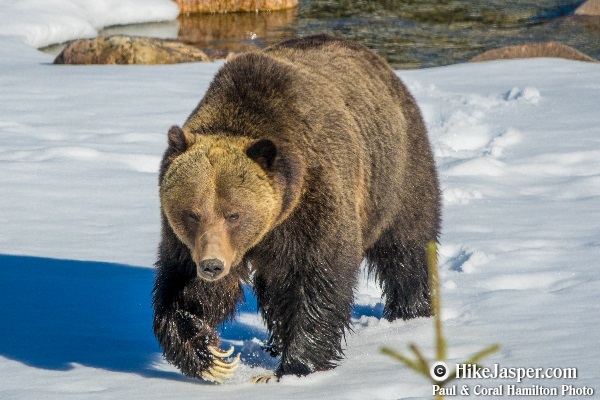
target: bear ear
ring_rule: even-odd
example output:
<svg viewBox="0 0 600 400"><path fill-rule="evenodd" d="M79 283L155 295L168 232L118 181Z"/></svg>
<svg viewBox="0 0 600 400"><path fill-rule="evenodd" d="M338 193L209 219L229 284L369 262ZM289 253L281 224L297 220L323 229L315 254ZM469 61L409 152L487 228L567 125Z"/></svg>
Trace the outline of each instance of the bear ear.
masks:
<svg viewBox="0 0 600 400"><path fill-rule="evenodd" d="M193 136L185 133L179 126L175 125L169 129L168 134L168 145L169 149L174 153L182 153L186 151L193 143Z"/></svg>
<svg viewBox="0 0 600 400"><path fill-rule="evenodd" d="M246 153L247 156L259 164L263 169L267 170L271 170L276 157L278 153L277 148L274 142L268 139L261 139L254 143L249 147L247 148Z"/></svg>

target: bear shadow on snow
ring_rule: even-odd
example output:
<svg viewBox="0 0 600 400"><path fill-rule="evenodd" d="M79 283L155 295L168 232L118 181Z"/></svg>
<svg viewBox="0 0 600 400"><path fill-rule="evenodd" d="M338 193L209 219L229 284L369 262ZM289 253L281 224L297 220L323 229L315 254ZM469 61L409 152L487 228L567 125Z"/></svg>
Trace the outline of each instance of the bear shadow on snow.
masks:
<svg viewBox="0 0 600 400"><path fill-rule="evenodd" d="M151 311L149 307L149 289L152 283L153 273L152 269L138 268L115 264L19 256L0 255L0 262L0 317L4 327L0 332L0 355L34 367L55 370L68 370L72 368L71 363L108 370L134 372L144 375L157 375L148 366L159 350L151 331Z"/></svg>
<svg viewBox="0 0 600 400"><path fill-rule="evenodd" d="M116 264L18 256L0 255L0 317L3 327L0 331L0 356L34 367L55 370L68 370L72 368L71 363L114 371L133 373L148 377L184 380L189 380L177 372L166 372L152 369L153 362L160 358L160 349L152 333L152 312L150 304L150 292L155 272L150 269ZM252 343L253 338L266 339L267 334L263 329L232 321L221 328L224 341L241 341ZM271 357L262 352L249 353L242 347L242 359L251 365L273 368ZM246 302L239 306L238 313L257 313L257 306L250 287L245 287ZM373 310L361 307L358 312L372 316Z"/></svg>

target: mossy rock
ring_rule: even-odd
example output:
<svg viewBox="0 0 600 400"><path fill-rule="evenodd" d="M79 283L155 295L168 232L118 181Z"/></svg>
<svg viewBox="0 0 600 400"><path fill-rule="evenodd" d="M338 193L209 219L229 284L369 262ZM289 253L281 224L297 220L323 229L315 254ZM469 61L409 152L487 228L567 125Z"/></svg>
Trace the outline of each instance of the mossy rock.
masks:
<svg viewBox="0 0 600 400"><path fill-rule="evenodd" d="M81 39L70 42L56 58L53 64L148 64L152 65L210 61L209 57L198 48L170 40L131 36L119 36L100 37L91 39Z"/></svg>
<svg viewBox="0 0 600 400"><path fill-rule="evenodd" d="M206 13L229 12L244 12L267 11L283 10L292 8L298 6L298 0L174 0L179 7L182 13Z"/></svg>
<svg viewBox="0 0 600 400"><path fill-rule="evenodd" d="M558 42L550 41L551 42L533 43L504 47L487 51L471 59L470 62L477 62L504 59L514 59L540 57L563 58L572 60L594 62L599 61L567 45Z"/></svg>
<svg viewBox="0 0 600 400"><path fill-rule="evenodd" d="M599 17L600 15L600 0L588 0L580 6L575 10L575 14L578 15L594 16Z"/></svg>

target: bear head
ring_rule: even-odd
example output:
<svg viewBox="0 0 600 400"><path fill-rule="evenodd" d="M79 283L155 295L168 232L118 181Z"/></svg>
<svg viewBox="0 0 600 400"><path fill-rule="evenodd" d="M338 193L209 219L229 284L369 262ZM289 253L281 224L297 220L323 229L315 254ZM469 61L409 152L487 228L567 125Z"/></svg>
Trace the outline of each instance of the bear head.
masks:
<svg viewBox="0 0 600 400"><path fill-rule="evenodd" d="M213 135L195 135L175 126L170 129L168 137L169 146L164 156L160 179L160 199L162 211L167 222L175 235L189 250L196 267L198 277L208 281L215 281L227 275L231 269L241 264L246 252L256 245L291 213L300 196L303 172L301 159L296 152L281 151L288 149L285 144L277 144L269 139L253 139L241 136Z"/></svg>

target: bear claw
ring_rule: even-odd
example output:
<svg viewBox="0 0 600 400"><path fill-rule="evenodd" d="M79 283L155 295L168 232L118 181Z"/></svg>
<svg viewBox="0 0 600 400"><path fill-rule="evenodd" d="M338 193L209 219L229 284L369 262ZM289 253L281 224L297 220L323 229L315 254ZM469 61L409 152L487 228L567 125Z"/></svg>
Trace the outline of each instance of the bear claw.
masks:
<svg viewBox="0 0 600 400"><path fill-rule="evenodd" d="M219 350L212 346L208 346L208 350L215 356L220 358L224 358L229 357L232 353L233 355L234 348L232 345L229 350L225 351Z"/></svg>
<svg viewBox="0 0 600 400"><path fill-rule="evenodd" d="M202 377L213 382L222 384L224 380L220 378L228 379L232 378L240 363L240 352L232 361L228 362L221 359L231 356L234 350L233 345L228 351L222 351L212 346L208 346L209 352L213 355L212 364L208 369L202 373Z"/></svg>
<svg viewBox="0 0 600 400"><path fill-rule="evenodd" d="M274 380L279 381L279 379L277 376L269 374L263 374L252 377L251 379L250 379L252 383L259 384L265 383L264 384L268 383L271 379L276 379Z"/></svg>

